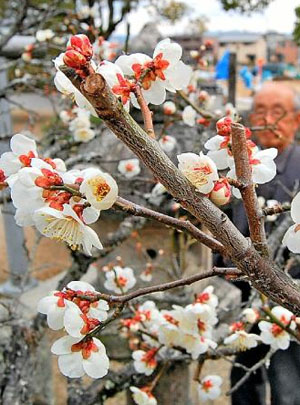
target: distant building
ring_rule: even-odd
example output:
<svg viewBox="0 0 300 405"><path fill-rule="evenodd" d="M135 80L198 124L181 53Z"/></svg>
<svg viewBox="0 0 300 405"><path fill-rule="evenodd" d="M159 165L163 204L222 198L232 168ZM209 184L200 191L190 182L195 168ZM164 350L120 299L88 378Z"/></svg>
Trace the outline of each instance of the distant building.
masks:
<svg viewBox="0 0 300 405"><path fill-rule="evenodd" d="M300 55L300 51L298 46L293 40L291 35L274 32L269 32L265 34L248 32L235 31L225 32L206 33L204 36L204 40L208 39L213 42L213 54L216 59L219 59L226 48L233 52L237 52L237 62L240 64L247 64L255 63L259 58L266 62L280 62L292 64L296 64L299 63Z"/></svg>
<svg viewBox="0 0 300 405"><path fill-rule="evenodd" d="M270 32L265 35L267 45L268 53L267 57L268 61L273 61L283 62L295 65L299 63L300 59L300 49L294 41L292 35L282 34L274 32Z"/></svg>
<svg viewBox="0 0 300 405"><path fill-rule="evenodd" d="M266 60L267 54L267 45L265 40L262 34L234 31L230 32L225 32L211 33L205 34L205 39L209 39L213 42L214 56L216 59L220 59L225 50L229 49L228 50L237 54L237 62L240 64L245 64L254 63L258 59L262 59Z"/></svg>

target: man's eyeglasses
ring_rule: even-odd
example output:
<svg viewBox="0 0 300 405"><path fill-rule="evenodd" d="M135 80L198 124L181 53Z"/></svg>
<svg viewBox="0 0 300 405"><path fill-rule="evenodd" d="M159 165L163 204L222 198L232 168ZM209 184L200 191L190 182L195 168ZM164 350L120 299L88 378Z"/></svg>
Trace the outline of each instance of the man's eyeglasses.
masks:
<svg viewBox="0 0 300 405"><path fill-rule="evenodd" d="M255 109L252 114L253 118L257 119L258 120L263 120L269 115L275 120L283 119L290 113L295 111L293 110L286 110L282 107L275 107L271 109L270 110L262 108Z"/></svg>

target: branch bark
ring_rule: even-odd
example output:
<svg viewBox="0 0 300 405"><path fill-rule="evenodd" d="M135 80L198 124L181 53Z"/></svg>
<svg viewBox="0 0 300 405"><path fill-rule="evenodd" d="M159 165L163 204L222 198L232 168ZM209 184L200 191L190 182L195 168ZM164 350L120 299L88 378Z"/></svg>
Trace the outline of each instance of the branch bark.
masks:
<svg viewBox="0 0 300 405"><path fill-rule="evenodd" d="M255 190L255 186L252 180L252 172L249 160L246 141L245 130L241 124L237 123L232 123L231 127L232 129L232 150L235 164L237 180L246 186L240 189L248 221L250 236L255 248L264 256L268 257L268 249L264 226L264 219L260 212L257 197Z"/></svg>

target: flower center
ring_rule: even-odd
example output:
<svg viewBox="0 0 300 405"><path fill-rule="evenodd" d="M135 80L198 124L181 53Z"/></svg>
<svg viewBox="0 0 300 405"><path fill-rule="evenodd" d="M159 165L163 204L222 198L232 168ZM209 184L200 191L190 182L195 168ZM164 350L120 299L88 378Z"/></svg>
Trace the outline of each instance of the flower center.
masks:
<svg viewBox="0 0 300 405"><path fill-rule="evenodd" d="M156 358L155 360L155 356L156 354L158 349L157 348L153 348L145 353L141 359L141 360L147 364L147 366L152 368L156 367L157 363Z"/></svg>
<svg viewBox="0 0 300 405"><path fill-rule="evenodd" d="M207 392L213 387L213 385L211 381L212 380L207 380L203 382L202 385L203 390Z"/></svg>
<svg viewBox="0 0 300 405"><path fill-rule="evenodd" d="M199 294L197 297L195 302L198 303L204 303L208 301L210 297L209 295L210 294L206 292L206 293Z"/></svg>
<svg viewBox="0 0 300 405"><path fill-rule="evenodd" d="M212 172L211 166L203 164L198 166L191 169L186 170L184 174L185 174L189 181L193 184L198 188L208 183L208 177Z"/></svg>
<svg viewBox="0 0 300 405"><path fill-rule="evenodd" d="M135 166L131 163L127 163L125 166L126 171L129 172L133 171L134 167Z"/></svg>
<svg viewBox="0 0 300 405"><path fill-rule="evenodd" d="M31 159L34 158L35 158L35 154L31 151L29 151L27 155L25 154L19 156L19 161L24 165L22 166L29 167L30 167L31 163Z"/></svg>
<svg viewBox="0 0 300 405"><path fill-rule="evenodd" d="M279 325L275 324L272 324L272 326L271 331L274 337L277 337L282 334L283 331L284 333L284 329L282 329Z"/></svg>
<svg viewBox="0 0 300 405"><path fill-rule="evenodd" d="M91 356L92 352L97 352L100 350L99 349L95 343L94 343L92 338L89 338L85 340L72 345L71 347L71 351L73 352L77 352L81 351L82 353L83 359L87 359Z"/></svg>
<svg viewBox="0 0 300 405"><path fill-rule="evenodd" d="M88 180L88 184L91 186L93 194L96 198L97 201L102 201L109 193L111 189L110 187L104 179L100 176Z"/></svg>
<svg viewBox="0 0 300 405"><path fill-rule="evenodd" d="M126 277L121 276L117 276L119 277L116 277L115 281L117 286L120 287L125 287L127 283L127 281L128 281Z"/></svg>
<svg viewBox="0 0 300 405"><path fill-rule="evenodd" d="M180 325L179 324L179 323L175 318L168 314L165 314L163 315L167 322L168 322L176 326Z"/></svg>

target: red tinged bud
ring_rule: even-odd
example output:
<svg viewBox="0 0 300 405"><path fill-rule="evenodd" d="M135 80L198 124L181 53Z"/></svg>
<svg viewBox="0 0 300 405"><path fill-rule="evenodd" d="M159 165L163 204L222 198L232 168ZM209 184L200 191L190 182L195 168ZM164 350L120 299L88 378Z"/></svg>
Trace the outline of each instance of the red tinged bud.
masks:
<svg viewBox="0 0 300 405"><path fill-rule="evenodd" d="M233 121L230 117L224 117L217 121L216 126L217 131L218 135L224 136L228 136L231 135L231 125Z"/></svg>
<svg viewBox="0 0 300 405"><path fill-rule="evenodd" d="M74 50L78 52L82 55L88 60L92 59L93 53L93 48L88 37L83 34L79 34L81 35L76 35L71 37L70 42L70 47Z"/></svg>
<svg viewBox="0 0 300 405"><path fill-rule="evenodd" d="M209 197L213 203L219 206L225 205L226 204L230 201L231 195L231 187L228 182L229 181L225 178L216 181L213 189L209 195Z"/></svg>
<svg viewBox="0 0 300 405"><path fill-rule="evenodd" d="M197 121L197 123L206 127L208 127L210 124L210 120L202 117L203 118L199 118Z"/></svg>
<svg viewBox="0 0 300 405"><path fill-rule="evenodd" d="M73 50L67 50L64 55L63 60L65 64L66 65L72 68L76 69L80 69L86 65L88 61L87 61L86 57L77 51Z"/></svg>
<svg viewBox="0 0 300 405"><path fill-rule="evenodd" d="M0 170L0 183L1 183L5 182L6 178L6 177L3 170L1 168Z"/></svg>

